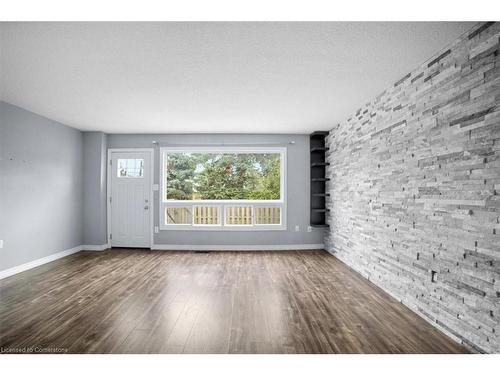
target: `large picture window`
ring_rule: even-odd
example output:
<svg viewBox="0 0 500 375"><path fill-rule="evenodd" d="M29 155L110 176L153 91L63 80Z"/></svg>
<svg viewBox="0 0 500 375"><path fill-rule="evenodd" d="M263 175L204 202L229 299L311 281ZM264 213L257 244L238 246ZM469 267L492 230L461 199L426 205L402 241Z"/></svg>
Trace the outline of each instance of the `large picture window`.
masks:
<svg viewBox="0 0 500 375"><path fill-rule="evenodd" d="M161 229L203 229L212 230L285 229L285 178L286 148L191 148L161 148L161 191L160 208Z"/></svg>

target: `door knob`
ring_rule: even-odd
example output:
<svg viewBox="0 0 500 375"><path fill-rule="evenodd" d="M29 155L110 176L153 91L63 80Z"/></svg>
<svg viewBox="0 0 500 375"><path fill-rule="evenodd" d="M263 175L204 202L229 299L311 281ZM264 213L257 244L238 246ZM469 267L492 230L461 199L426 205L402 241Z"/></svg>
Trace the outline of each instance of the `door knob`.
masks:
<svg viewBox="0 0 500 375"><path fill-rule="evenodd" d="M147 205L143 207L145 208L143 209L148 210L149 208L149 206Z"/></svg>

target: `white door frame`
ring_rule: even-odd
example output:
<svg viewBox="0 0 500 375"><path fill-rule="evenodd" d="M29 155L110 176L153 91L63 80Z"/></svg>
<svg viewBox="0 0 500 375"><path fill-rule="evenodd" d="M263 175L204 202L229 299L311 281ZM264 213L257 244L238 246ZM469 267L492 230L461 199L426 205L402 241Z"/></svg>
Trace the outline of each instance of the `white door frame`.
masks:
<svg viewBox="0 0 500 375"><path fill-rule="evenodd" d="M107 151L107 242L108 248L111 248L111 244L112 242L110 238L111 230L111 212L112 208L111 201L111 176L112 168L110 168L113 153L142 152L149 152L151 157L150 170L151 175L149 191L150 193L150 203L151 201L150 210L150 248L152 248L154 244L154 212L155 210L153 184L154 185L154 148L109 148Z"/></svg>

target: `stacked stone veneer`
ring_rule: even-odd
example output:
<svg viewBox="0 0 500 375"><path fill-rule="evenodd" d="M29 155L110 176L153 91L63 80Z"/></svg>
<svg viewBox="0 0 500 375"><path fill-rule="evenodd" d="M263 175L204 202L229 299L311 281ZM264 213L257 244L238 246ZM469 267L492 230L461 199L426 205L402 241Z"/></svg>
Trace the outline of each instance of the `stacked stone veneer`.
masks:
<svg viewBox="0 0 500 375"><path fill-rule="evenodd" d="M371 102L359 109L355 114L332 129L327 139L329 167L326 174L332 179L326 188L331 195L327 204L329 229L326 238L327 249L334 255L447 333L474 350L482 352L500 352L500 65L499 49L500 24L488 22L477 25L453 44L398 81Z"/></svg>

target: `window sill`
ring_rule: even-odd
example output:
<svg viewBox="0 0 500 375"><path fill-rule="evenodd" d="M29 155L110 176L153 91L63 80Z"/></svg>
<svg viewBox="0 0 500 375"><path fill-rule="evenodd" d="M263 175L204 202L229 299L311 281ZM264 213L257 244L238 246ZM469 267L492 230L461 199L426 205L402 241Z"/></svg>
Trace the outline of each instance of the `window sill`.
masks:
<svg viewBox="0 0 500 375"><path fill-rule="evenodd" d="M181 225L175 226L161 226L159 231L216 231L220 232L229 231L241 231L245 232L252 231L286 231L287 227L283 225L277 225L273 226L269 225L246 226L242 225L226 226L212 225L214 226L195 226L187 225L185 226Z"/></svg>

